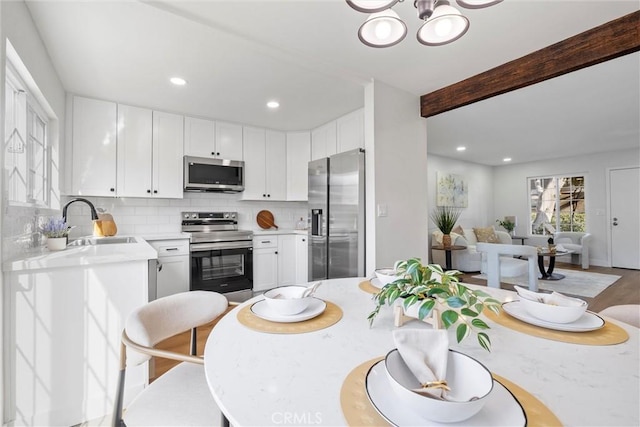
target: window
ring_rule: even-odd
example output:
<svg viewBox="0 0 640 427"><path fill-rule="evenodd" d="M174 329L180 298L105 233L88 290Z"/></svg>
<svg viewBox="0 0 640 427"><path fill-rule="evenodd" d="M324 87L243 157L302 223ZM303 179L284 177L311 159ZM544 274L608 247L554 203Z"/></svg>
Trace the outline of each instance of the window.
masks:
<svg viewBox="0 0 640 427"><path fill-rule="evenodd" d="M568 176L566 177L538 177L529 179L531 234L538 235L552 234L557 231L585 231L585 176Z"/></svg>
<svg viewBox="0 0 640 427"><path fill-rule="evenodd" d="M15 66L8 59L6 68L5 89L5 183L6 194L9 204L25 205L43 207L51 207L51 189L50 180L51 150L49 144L49 116L45 113L45 109L38 101Z"/></svg>

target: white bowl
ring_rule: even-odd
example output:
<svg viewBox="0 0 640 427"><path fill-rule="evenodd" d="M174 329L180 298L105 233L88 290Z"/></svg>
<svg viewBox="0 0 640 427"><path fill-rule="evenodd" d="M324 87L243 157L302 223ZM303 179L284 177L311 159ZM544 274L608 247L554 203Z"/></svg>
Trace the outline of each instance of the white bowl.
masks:
<svg viewBox="0 0 640 427"><path fill-rule="evenodd" d="M553 323L560 323L562 324L574 322L584 315L588 305L586 301L581 300L574 298L569 298L565 297L561 299L554 298L552 294L539 295L546 302L539 302L524 297L520 294L520 301L524 309L531 315L541 320Z"/></svg>
<svg viewBox="0 0 640 427"><path fill-rule="evenodd" d="M265 300L270 309L274 312L281 315L294 315L303 312L309 305L312 300L312 297L299 298L307 288L304 286L285 286L272 289L263 294Z"/></svg>
<svg viewBox="0 0 640 427"><path fill-rule="evenodd" d="M397 398L403 401L407 407L426 420L445 423L463 421L473 416L481 410L493 388L493 381L490 371L478 361L466 355L453 350L449 350L447 365L446 381L451 390L447 395L447 400L441 400L413 392L412 389L421 387L420 383L405 363L397 348L388 353L385 359L385 366L391 387ZM468 400L476 396L476 400Z"/></svg>
<svg viewBox="0 0 640 427"><path fill-rule="evenodd" d="M392 268L382 268L374 270L376 276L383 286L394 281L399 278L396 271Z"/></svg>

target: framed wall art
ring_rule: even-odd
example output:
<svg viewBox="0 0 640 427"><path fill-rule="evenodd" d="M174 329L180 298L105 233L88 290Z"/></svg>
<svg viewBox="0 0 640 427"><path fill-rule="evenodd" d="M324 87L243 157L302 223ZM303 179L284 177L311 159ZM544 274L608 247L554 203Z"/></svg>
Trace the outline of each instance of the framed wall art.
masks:
<svg viewBox="0 0 640 427"><path fill-rule="evenodd" d="M436 171L437 188L436 193L436 206L445 206L460 207L464 208L468 207L468 185L466 180L463 176L454 174Z"/></svg>

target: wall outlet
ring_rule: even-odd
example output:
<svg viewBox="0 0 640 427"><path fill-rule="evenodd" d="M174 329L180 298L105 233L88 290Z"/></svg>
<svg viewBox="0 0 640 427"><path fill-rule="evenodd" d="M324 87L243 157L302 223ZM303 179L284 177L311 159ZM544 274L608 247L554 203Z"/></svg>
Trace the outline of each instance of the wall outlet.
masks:
<svg viewBox="0 0 640 427"><path fill-rule="evenodd" d="M387 210L388 212L387 205L385 204L378 204L377 207L377 216L380 217L387 217Z"/></svg>

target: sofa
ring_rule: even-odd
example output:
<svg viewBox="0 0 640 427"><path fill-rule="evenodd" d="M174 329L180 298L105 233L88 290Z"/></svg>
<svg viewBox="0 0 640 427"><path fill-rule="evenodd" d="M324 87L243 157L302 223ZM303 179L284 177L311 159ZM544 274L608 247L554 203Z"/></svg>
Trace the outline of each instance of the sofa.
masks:
<svg viewBox="0 0 640 427"><path fill-rule="evenodd" d="M483 255L475 249L478 242L474 228L462 228L456 227L456 232L451 232L452 246L462 246L467 249L461 250L455 250L451 251L451 264L452 268L463 272L471 272L486 271L486 261L483 269ZM435 230L432 234L431 250L432 258L432 262L444 266L445 264L445 251L440 249L435 249L432 247L441 245L442 241L442 234L439 230ZM506 232L494 229L495 236L499 240L493 243L507 244L511 246L512 242L511 236ZM513 269L510 269L509 262L505 263L501 263L501 275L507 277L519 276L519 274L513 274ZM522 271L521 267L515 270ZM526 261L525 263L525 274L526 272Z"/></svg>

